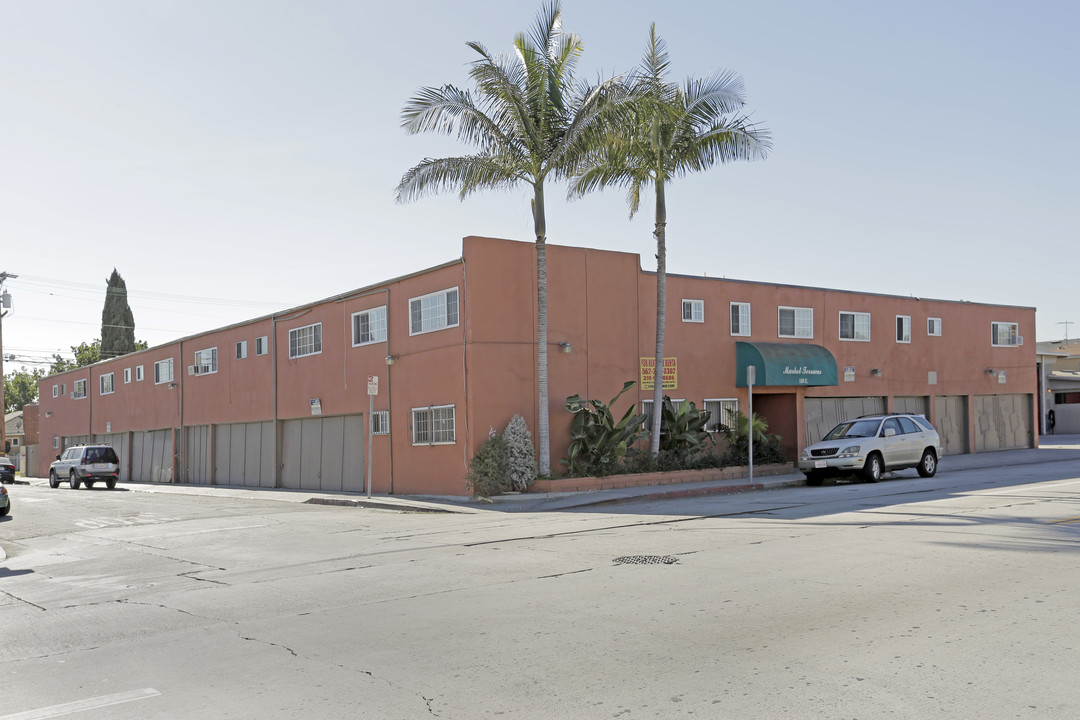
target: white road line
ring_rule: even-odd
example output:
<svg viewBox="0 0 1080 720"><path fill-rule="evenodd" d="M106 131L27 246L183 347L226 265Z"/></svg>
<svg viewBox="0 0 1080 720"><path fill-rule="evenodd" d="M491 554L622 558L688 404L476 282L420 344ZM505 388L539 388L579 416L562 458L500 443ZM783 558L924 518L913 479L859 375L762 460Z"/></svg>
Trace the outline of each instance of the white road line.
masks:
<svg viewBox="0 0 1080 720"><path fill-rule="evenodd" d="M160 692L152 688L144 689L96 697L8 715L0 716L0 720L40 720L59 717L79 712L107 707L137 700L147 699L158 696Z"/></svg>
<svg viewBox="0 0 1080 720"><path fill-rule="evenodd" d="M1032 489L1042 490L1075 485L1080 484L1080 480L1074 480L1072 481L1064 482L1047 485L1039 485ZM990 495L1013 494L1020 492L1017 488L1021 486L1015 486L1011 488L997 491L976 493L980 495Z"/></svg>

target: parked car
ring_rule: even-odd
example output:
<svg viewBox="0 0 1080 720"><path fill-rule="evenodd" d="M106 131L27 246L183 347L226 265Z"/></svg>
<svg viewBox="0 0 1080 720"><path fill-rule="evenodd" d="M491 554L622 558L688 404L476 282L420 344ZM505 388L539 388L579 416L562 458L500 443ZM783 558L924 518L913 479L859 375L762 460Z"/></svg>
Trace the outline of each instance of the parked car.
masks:
<svg viewBox="0 0 1080 720"><path fill-rule="evenodd" d="M114 488L119 476L119 459L112 447L108 445L86 445L67 448L50 466L49 481L50 487L57 488L62 479L67 479L72 489L77 489L82 484L91 489L96 481L104 481L108 488Z"/></svg>
<svg viewBox="0 0 1080 720"><path fill-rule="evenodd" d="M0 516L5 516L9 513L11 505L10 497L6 488L0 485Z"/></svg>
<svg viewBox="0 0 1080 720"><path fill-rule="evenodd" d="M798 469L806 475L808 485L818 485L825 477L858 474L867 482L877 482L884 472L915 467L921 477L933 477L943 452L938 432L924 416L915 414L884 414L861 417L841 423L835 427L818 443L808 446L802 453L797 463Z"/></svg>
<svg viewBox="0 0 1080 720"><path fill-rule="evenodd" d="M15 479L15 467L12 461L6 457L0 457L0 482L13 483Z"/></svg>

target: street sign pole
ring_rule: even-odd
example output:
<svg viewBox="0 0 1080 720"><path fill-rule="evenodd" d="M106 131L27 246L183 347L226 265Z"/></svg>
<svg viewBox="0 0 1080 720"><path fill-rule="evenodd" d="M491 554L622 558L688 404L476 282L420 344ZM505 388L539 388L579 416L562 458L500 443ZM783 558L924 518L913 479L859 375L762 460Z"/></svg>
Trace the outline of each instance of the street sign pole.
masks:
<svg viewBox="0 0 1080 720"><path fill-rule="evenodd" d="M368 384L367 388L369 399L369 411L367 419L368 438L367 461L367 471L365 477L365 486L367 499L372 497L372 463L373 441L373 401L378 392L378 376L368 376Z"/></svg>
<svg viewBox="0 0 1080 720"><path fill-rule="evenodd" d="M752 365L748 365L746 369L747 375L747 385L749 393L748 410L748 424L749 428L748 439L749 480L753 481L753 388L755 377L756 366Z"/></svg>

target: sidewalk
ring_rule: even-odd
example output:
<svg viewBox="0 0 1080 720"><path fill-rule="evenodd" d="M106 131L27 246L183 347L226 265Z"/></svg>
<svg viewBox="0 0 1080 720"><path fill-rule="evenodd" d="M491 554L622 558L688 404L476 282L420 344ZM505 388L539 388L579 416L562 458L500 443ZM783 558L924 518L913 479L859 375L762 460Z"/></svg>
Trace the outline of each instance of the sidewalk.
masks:
<svg viewBox="0 0 1080 720"><path fill-rule="evenodd" d="M456 513L507 512L549 512L630 500L650 500L752 492L805 485L805 478L800 472L750 479L740 478L707 482L563 493L527 493L498 496L489 502L461 496L403 496L373 495L370 499L361 493L327 492L223 486L122 483L117 487L130 491L188 495L198 495L370 508L408 512ZM1075 461L1080 475L1080 435L1041 436L1039 448L947 456L942 459L938 473L1063 461ZM16 481L37 486L47 486L47 479L30 478Z"/></svg>

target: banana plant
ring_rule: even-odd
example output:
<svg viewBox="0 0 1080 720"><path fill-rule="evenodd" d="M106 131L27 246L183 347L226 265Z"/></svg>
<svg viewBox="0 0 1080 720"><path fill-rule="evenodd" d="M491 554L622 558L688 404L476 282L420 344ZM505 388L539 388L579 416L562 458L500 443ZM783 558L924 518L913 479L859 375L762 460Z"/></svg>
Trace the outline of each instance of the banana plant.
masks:
<svg viewBox="0 0 1080 720"><path fill-rule="evenodd" d="M707 442L713 441L712 436L705 429L711 415L708 410L698 410L693 402L683 402L676 406L669 397L664 396L662 406L660 451L693 452L700 448Z"/></svg>
<svg viewBox="0 0 1080 720"><path fill-rule="evenodd" d="M563 462L573 474L584 473L600 475L612 472L621 458L625 456L629 448L642 435L641 424L646 416L634 414L635 405L631 403L619 421L615 421L611 408L622 395L635 385L635 381L627 381L620 392L606 404L598 400L584 400L577 394L567 397L566 407L574 416L571 427L571 440L567 455Z"/></svg>

